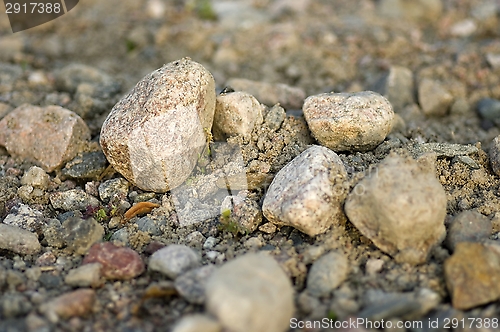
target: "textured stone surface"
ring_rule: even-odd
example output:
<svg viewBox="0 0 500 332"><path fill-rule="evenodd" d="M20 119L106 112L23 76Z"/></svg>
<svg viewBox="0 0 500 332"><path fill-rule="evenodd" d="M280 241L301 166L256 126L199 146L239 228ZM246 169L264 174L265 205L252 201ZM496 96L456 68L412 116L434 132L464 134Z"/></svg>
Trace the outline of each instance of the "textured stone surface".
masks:
<svg viewBox="0 0 500 332"><path fill-rule="evenodd" d="M262 213L258 204L253 200L248 197L249 192L245 190L241 190L237 195L225 197L221 204L221 223L226 223L232 222L237 224L241 233L252 233L259 225L262 221Z"/></svg>
<svg viewBox="0 0 500 332"><path fill-rule="evenodd" d="M253 128L263 122L262 108L263 108L257 99L251 95L245 92L234 92L230 93L225 93L217 96L213 127L214 140L223 140L228 137L240 134L247 138L251 135Z"/></svg>
<svg viewBox="0 0 500 332"><path fill-rule="evenodd" d="M73 216L65 220L62 224L62 237L67 246L67 248L77 254L84 255L94 243L102 241L104 234L104 228L94 218L84 219L77 216Z"/></svg>
<svg viewBox="0 0 500 332"><path fill-rule="evenodd" d="M71 111L58 106L41 107L25 104L12 111L0 121L0 145L5 147L9 153L14 156L33 161L46 171L50 172L61 166L67 161L72 159L79 152L86 140L90 139L90 132L84 121L77 115Z"/></svg>
<svg viewBox="0 0 500 332"><path fill-rule="evenodd" d="M104 282L104 280L101 276L102 264L98 263L89 263L76 268L69 271L64 280L64 282L68 285L76 287L97 287L101 286Z"/></svg>
<svg viewBox="0 0 500 332"><path fill-rule="evenodd" d="M94 290L86 289L81 289L72 292L66 293L55 298L46 303L42 304L39 309L51 322L56 323L61 319L64 320L73 317L80 317L91 313L96 299L96 295Z"/></svg>
<svg viewBox="0 0 500 332"><path fill-rule="evenodd" d="M180 275L200 265L200 256L192 249L183 245L172 244L157 251L151 256L149 263L149 269L153 271L158 271L164 274L169 278L174 279Z"/></svg>
<svg viewBox="0 0 500 332"><path fill-rule="evenodd" d="M49 176L44 170L39 167L35 166L33 166L25 173L21 179L21 184L24 185L29 185L33 187L41 188L42 189L46 189L50 181L50 177Z"/></svg>
<svg viewBox="0 0 500 332"><path fill-rule="evenodd" d="M279 226L285 225L294 227L311 236L325 232L332 224L345 218L342 209L342 205L347 194L348 187L346 183L347 175L345 168L340 158L332 151L322 146L312 146L299 155L277 173L266 194L262 208L264 216L271 222Z"/></svg>
<svg viewBox="0 0 500 332"><path fill-rule="evenodd" d="M258 332L262 331L275 332L282 332L288 330L290 321L294 312L293 289L289 279L276 261L272 258L263 253L255 254L251 253L241 256L230 262L225 264L213 273L208 282L206 290L207 297L206 306L208 311L217 317L225 329L236 332Z"/></svg>
<svg viewBox="0 0 500 332"><path fill-rule="evenodd" d="M111 165L126 178L143 190L159 192L165 192L180 185L188 177L195 166L199 155L206 144L206 134L212 127L215 105L215 83L213 77L204 67L188 58L184 58L170 63L146 76L121 100L113 108L102 127L100 141L103 151Z"/></svg>
<svg viewBox="0 0 500 332"><path fill-rule="evenodd" d="M445 238L444 220L446 213L446 195L442 186L436 178L431 160L427 163L423 156L419 163L408 157L404 158L391 153L380 163L378 168L358 183L347 198L345 205L345 211L348 218L354 225L380 249L395 257L397 261L418 264L425 262L431 249Z"/></svg>
<svg viewBox="0 0 500 332"><path fill-rule="evenodd" d="M102 174L105 170L108 164L106 158L102 152L103 151L93 151L91 152L85 152L68 162L62 170L62 174L65 176L77 179L91 179L96 178Z"/></svg>
<svg viewBox="0 0 500 332"><path fill-rule="evenodd" d="M236 91L244 91L254 96L262 103L267 105L272 106L278 103L287 109L299 109L302 107L306 94L302 89L278 83L273 84L273 83L262 82L239 78L234 78L227 81L225 85L232 88Z"/></svg>
<svg viewBox="0 0 500 332"><path fill-rule="evenodd" d="M98 200L94 197L88 194L84 191L80 189L73 189L61 192L56 192L50 195L50 201L52 205L55 209L61 209L65 211L81 210L85 210L88 206L94 207L98 207L100 204Z"/></svg>
<svg viewBox="0 0 500 332"><path fill-rule="evenodd" d="M82 264L99 263L102 265L102 274L106 279L117 280L128 280L136 277L143 273L145 269L145 266L139 254L130 248L123 247L119 247L109 242L94 244L83 260Z"/></svg>
<svg viewBox="0 0 500 332"><path fill-rule="evenodd" d="M456 245L455 251L452 256L445 261L444 266L444 273L446 284L451 296L453 306L458 309L465 310L500 299L500 246L493 242L480 243L466 242L461 242Z"/></svg>
<svg viewBox="0 0 500 332"><path fill-rule="evenodd" d="M453 251L459 242L478 242L488 239L492 232L492 223L488 218L475 211L468 210L460 213L454 217L448 229L446 241L446 245Z"/></svg>
<svg viewBox="0 0 500 332"><path fill-rule="evenodd" d="M372 149L382 142L392 129L394 114L391 104L386 98L372 91L364 91L356 93L326 93L308 97L304 103L303 110L305 118L312 133L319 143L335 151L364 151Z"/></svg>
<svg viewBox="0 0 500 332"><path fill-rule="evenodd" d="M207 265L202 267L189 271L183 274L176 278L175 283L175 287L179 294L190 303L199 304L203 304L205 300L206 284L208 279L215 270L215 265Z"/></svg>
<svg viewBox="0 0 500 332"><path fill-rule="evenodd" d="M496 175L500 176L500 136L498 136L493 139L493 141L489 151L490 164L493 171Z"/></svg>
<svg viewBox="0 0 500 332"><path fill-rule="evenodd" d="M129 182L122 178L115 178L106 181L99 185L98 192L99 190L99 196L104 202L108 202L112 197L117 196L121 196L125 197L127 196L130 184Z"/></svg>
<svg viewBox="0 0 500 332"><path fill-rule="evenodd" d="M33 233L15 226L8 225L0 223L0 248L21 254L34 254L40 251L41 247L37 235Z"/></svg>
<svg viewBox="0 0 500 332"><path fill-rule="evenodd" d="M418 97L419 103L423 112L427 115L444 116L447 112L453 101L453 97L448 90L445 89L440 82L425 78L421 80L418 86Z"/></svg>
<svg viewBox="0 0 500 332"><path fill-rule="evenodd" d="M347 277L349 270L347 258L342 254L334 252L330 252L314 262L308 274L307 283L307 289L311 295L319 297L322 296L328 296L330 292L339 286Z"/></svg>
<svg viewBox="0 0 500 332"><path fill-rule="evenodd" d="M28 205L21 204L17 207L11 209L11 213L4 218L3 223L21 228L31 232L40 232L45 224L45 221L42 213L29 207Z"/></svg>

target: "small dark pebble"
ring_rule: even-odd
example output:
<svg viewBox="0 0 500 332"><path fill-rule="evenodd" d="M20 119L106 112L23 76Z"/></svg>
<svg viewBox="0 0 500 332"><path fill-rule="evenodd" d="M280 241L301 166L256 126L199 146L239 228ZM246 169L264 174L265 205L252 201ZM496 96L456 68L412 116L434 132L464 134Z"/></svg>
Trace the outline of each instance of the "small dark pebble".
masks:
<svg viewBox="0 0 500 332"><path fill-rule="evenodd" d="M62 171L62 174L65 176L77 179L96 179L103 173L106 168L108 164L107 160L102 151L85 152L84 154L78 156L71 161L67 163L65 167Z"/></svg>

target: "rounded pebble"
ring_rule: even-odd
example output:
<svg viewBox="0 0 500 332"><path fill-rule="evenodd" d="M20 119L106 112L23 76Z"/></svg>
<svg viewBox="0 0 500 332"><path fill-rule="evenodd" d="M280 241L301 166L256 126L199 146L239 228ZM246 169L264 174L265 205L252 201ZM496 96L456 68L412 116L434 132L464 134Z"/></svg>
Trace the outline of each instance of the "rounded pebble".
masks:
<svg viewBox="0 0 500 332"><path fill-rule="evenodd" d="M288 330L291 318L294 313L293 289L289 279L276 261L267 255L262 253L255 254L251 253L239 257L224 265L213 273L206 286L206 294L207 298L206 305L208 311L217 317L225 329L236 332L282 332Z"/></svg>
<svg viewBox="0 0 500 332"><path fill-rule="evenodd" d="M341 160L337 154L327 148L319 146L312 146L303 152L284 167L277 173L266 193L262 208L264 216L271 222L279 227L285 225L294 227L310 236L314 236L325 232L332 224L345 218L342 208L343 203L346 196L348 187L346 183L347 173Z"/></svg>
<svg viewBox="0 0 500 332"><path fill-rule="evenodd" d="M469 211L464 211L455 216L451 222L451 225L449 226L446 241L447 246L453 251L459 242L478 242L488 239L492 232L492 223L488 218L475 211L467 210Z"/></svg>
<svg viewBox="0 0 500 332"><path fill-rule="evenodd" d="M335 151L366 151L372 149L382 142L390 132L392 128L394 113L391 105L387 99L379 94L371 91L364 91L356 93L327 93L308 97L304 103L303 109L304 115L310 130L319 143Z"/></svg>
<svg viewBox="0 0 500 332"><path fill-rule="evenodd" d="M215 265L208 265L195 269L191 270L183 274L176 278L175 283L175 287L179 294L185 299L189 302L195 304L203 304L205 300L205 294L206 284L208 279L215 270Z"/></svg>
<svg viewBox="0 0 500 332"><path fill-rule="evenodd" d="M314 262L308 274L307 283L307 289L311 295L318 297L322 296L326 296L340 285L347 278L349 270L347 258L342 254L334 252L331 252L319 258L316 262Z"/></svg>
<svg viewBox="0 0 500 332"><path fill-rule="evenodd" d="M13 226L0 223L0 248L21 254L34 254L40 251L41 246L38 240L38 236L35 234L26 230Z"/></svg>
<svg viewBox="0 0 500 332"><path fill-rule="evenodd" d="M215 83L211 74L201 65L187 58L170 63L146 76L133 88L131 92L115 105L102 126L100 140L103 151L113 168L138 187L146 191L165 192L180 185L188 178L196 164L199 155L206 145L206 132L211 130L215 107Z"/></svg>
<svg viewBox="0 0 500 332"><path fill-rule="evenodd" d="M169 278L174 279L183 273L187 272L187 271L200 265L200 257L194 250L189 247L182 245L173 244L156 251L151 257L149 263L149 269L153 271L158 271L164 274Z"/></svg>

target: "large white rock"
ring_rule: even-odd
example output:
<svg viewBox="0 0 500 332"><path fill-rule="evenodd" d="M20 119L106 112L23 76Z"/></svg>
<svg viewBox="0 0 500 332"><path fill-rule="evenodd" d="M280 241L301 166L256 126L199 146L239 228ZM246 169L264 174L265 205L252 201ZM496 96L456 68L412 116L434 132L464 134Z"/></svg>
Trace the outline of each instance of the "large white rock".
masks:
<svg viewBox="0 0 500 332"><path fill-rule="evenodd" d="M371 91L365 91L354 93L327 93L311 96L306 99L303 106L303 112L310 130L319 143L335 151L364 151L372 149L382 142L392 129L394 114L392 107L388 100L379 94Z"/></svg>
<svg viewBox="0 0 500 332"><path fill-rule="evenodd" d="M345 218L342 205L348 192L347 173L339 155L327 148L319 146L312 146L303 152L278 172L272 182L265 197L262 208L264 216L271 222L279 226L291 226L311 236L323 233L334 223Z"/></svg>
<svg viewBox="0 0 500 332"><path fill-rule="evenodd" d="M404 158L395 154L391 154L380 163L377 169L357 184L347 198L345 205L345 211L348 218L354 225L380 249L394 257L397 261L418 264L425 262L431 249L444 239L446 232L444 224L447 201L445 191L435 176L434 163L424 155L418 162L409 157Z"/></svg>
<svg viewBox="0 0 500 332"><path fill-rule="evenodd" d="M280 266L274 259L263 253L249 253L225 264L213 273L206 286L206 305L209 312L213 314L227 331L236 332L281 332L288 331L290 320L294 312L293 290L291 282Z"/></svg>
<svg viewBox="0 0 500 332"><path fill-rule="evenodd" d="M196 164L199 155L206 144L206 133L212 126L215 107L215 83L211 73L201 65L186 57L168 64L146 76L133 88L131 92L116 104L102 126L100 140L103 151L111 165L128 180L143 190L158 192L165 192L180 185L188 178Z"/></svg>

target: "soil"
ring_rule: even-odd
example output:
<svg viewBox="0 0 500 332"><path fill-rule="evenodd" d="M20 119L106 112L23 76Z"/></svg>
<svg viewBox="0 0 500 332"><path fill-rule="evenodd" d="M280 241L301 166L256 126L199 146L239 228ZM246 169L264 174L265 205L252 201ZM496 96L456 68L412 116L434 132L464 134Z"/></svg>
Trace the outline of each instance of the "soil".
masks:
<svg viewBox="0 0 500 332"><path fill-rule="evenodd" d="M500 54L499 25L495 14L476 18L483 1L442 0L442 8L396 12L382 11L383 0L329 1L250 0L233 2L194 0L105 1L87 0L56 20L26 31L12 34L6 14L0 13L0 62L18 65L23 71L10 92L0 92L0 101L11 108L27 103L45 105L51 92L76 103L74 94L63 94L54 83L57 71L69 64L80 63L97 68L121 83L120 97L132 88L142 77L166 63L187 56L204 65L214 76L220 92L228 79L238 77L299 87L309 95L332 91L351 92L371 89L392 65L411 69L416 82L423 77L441 81L464 107L451 107L445 116L432 117L422 114L415 94L415 104L395 110L404 123L372 152L339 153L351 178L351 189L374 166L391 151L411 150L413 143L439 142L477 145L479 152L469 156L478 164L477 170L454 158L438 157L436 173L448 196L447 222L459 212L474 209L495 221L491 239L497 240L500 180L492 171L487 153L493 138L500 134L500 129L494 122L482 119L475 110L477 101L484 97L500 98L500 67L487 61L486 54ZM198 225L178 227L172 205L165 204L151 213L151 219L162 220L161 235L151 235L139 230L136 223L118 225L129 230L129 245L146 260L153 245L175 243L187 244L202 253L204 265L211 262L202 242L188 236L197 231L205 237L218 238L217 251L225 254L216 265L255 249L245 245L250 238L258 238L262 243L260 250L268 250L280 262L293 282L296 293L296 317L300 320L335 316L340 320L358 314L363 308L366 291L408 292L428 287L443 299L431 314L448 313L448 317L500 317L500 305L495 303L465 312L452 309L443 274L443 262L451 254L443 245L435 249L427 263L416 267L398 263L379 250L350 223L333 226L327 233L311 238L287 226L269 234L259 229L249 234L222 226L218 216ZM43 290L38 281L26 292L34 308L15 317L3 317L0 331L34 330L34 316L51 331L169 331L181 317L206 310L202 305L191 304L175 294L150 298L144 295L147 287L167 279L158 273L147 272L131 281L108 282L97 290L97 304L91 315L51 324L37 312L33 294L43 294L43 299L50 299L71 289L67 286ZM278 131L265 125L255 129L250 140L237 136L227 142L240 147L246 168L257 175L249 197L260 205L273 175L314 141L299 110L287 110L288 115ZM308 269L319 253L337 249L347 255L350 265L349 279L330 297L319 298L311 308L302 303ZM11 206L23 201L52 219L60 215L45 198L20 198L18 180L32 166L30 162L13 158L0 147L0 177L4 177L3 195L10 198L0 209L0 218L5 218ZM87 188L120 175L114 173L86 180L61 180L60 170L49 174L54 185L47 192L68 190L73 187ZM0 265L9 270L23 260L26 268L34 265L38 256L20 256L0 250ZM84 118L92 132L92 142L98 142L100 128L109 110ZM50 248L54 255L74 267L81 265L82 257L61 249ZM473 18L477 29L468 35L458 36L452 33L454 24ZM145 193L132 186L127 197L143 195L143 200L170 201L170 194ZM367 273L365 266L369 259L382 259L384 263L382 271L376 274ZM40 71L48 78L44 84L30 84L29 76ZM214 170L225 164L223 150L220 159L213 160L206 168ZM103 221L107 236L117 231ZM0 290L5 294L22 291L5 287ZM427 314L411 319L427 319ZM164 11L154 7L163 3Z"/></svg>

